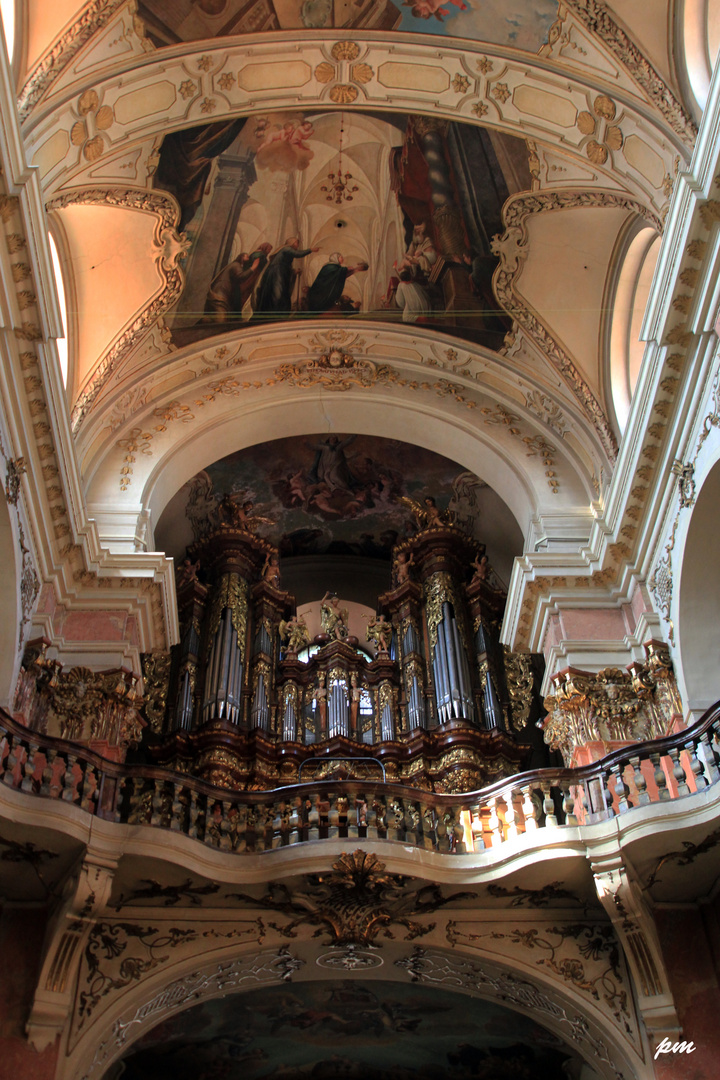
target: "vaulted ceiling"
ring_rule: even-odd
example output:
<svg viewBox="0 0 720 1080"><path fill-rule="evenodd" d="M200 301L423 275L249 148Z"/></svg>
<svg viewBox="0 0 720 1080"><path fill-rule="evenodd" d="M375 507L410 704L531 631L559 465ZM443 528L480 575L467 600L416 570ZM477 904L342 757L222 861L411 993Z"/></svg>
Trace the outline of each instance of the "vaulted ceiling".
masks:
<svg viewBox="0 0 720 1080"><path fill-rule="evenodd" d="M133 3L29 0L18 33L19 95L27 152L39 172L65 279L69 328L68 402L88 506L108 544L120 545L142 513L148 546L163 509L191 476L232 452L275 438L333 431L394 438L444 454L498 492L516 521L510 546L548 531L561 514L587 523L610 477L639 362L634 339L676 173L691 154L700 72L670 52L672 21L684 19L686 43L701 16L689 0L681 11L665 0L604 6L594 0L487 2L292 0L185 0ZM293 260L291 305L257 312L263 267L241 259L267 245L272 253L294 235L310 254ZM341 265L369 264L346 279L327 311L306 313L302 300L323 266ZM406 262L410 283L398 279L419 224L431 241L430 259ZM244 292L233 293L231 266L245 272Z"/></svg>

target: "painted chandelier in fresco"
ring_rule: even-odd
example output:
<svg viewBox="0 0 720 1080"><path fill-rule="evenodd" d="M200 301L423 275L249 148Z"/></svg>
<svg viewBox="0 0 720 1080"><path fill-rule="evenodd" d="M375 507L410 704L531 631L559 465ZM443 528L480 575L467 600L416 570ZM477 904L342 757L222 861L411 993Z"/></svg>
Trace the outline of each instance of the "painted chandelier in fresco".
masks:
<svg viewBox="0 0 720 1080"><path fill-rule="evenodd" d="M280 587L277 549L248 529L224 522L193 546L177 580L182 642L166 657L145 657L145 714L157 737L150 750L156 763L231 789L266 789L310 780L367 778L392 781L439 792L468 791L521 769L530 748L517 740L531 713L533 681L530 657L511 656L498 642L506 595L488 580L487 562L476 542L452 523L440 522L424 528L396 547L393 586L377 600L379 615L368 624L378 646L372 659L350 633L337 597L325 597L324 631L311 642L293 597ZM198 581L192 560L200 561L207 581Z"/></svg>

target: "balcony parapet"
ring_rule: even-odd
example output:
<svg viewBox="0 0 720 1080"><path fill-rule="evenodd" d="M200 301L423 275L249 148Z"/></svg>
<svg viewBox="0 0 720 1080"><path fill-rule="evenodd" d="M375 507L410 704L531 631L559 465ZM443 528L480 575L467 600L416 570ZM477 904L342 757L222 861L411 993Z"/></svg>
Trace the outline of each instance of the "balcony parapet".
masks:
<svg viewBox="0 0 720 1080"><path fill-rule="evenodd" d="M556 830L605 821L651 803L668 803L719 783L720 777L720 702L692 727L667 737L626 747L584 767L534 770L503 779L479 791L457 795L434 794L403 785L362 780L320 781L263 791L231 791L173 771L150 766L122 764L99 756L81 745L32 732L0 710L0 782L34 797L62 801L106 821L169 830L229 854L253 854L324 839L383 840L454 856L491 849L536 830Z"/></svg>

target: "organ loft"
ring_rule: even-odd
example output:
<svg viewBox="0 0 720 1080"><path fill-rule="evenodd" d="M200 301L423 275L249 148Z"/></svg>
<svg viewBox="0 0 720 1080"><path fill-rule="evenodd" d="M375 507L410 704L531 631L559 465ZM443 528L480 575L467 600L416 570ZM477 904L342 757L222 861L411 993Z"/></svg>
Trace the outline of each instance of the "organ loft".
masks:
<svg viewBox="0 0 720 1080"><path fill-rule="evenodd" d="M320 603L321 633L311 636L302 611L282 584L282 561L275 546L255 533L256 519L226 510L219 524L191 546L177 573L181 639L167 656L145 656L145 731L141 745L150 762L235 790L265 790L309 780L371 777L443 794L470 791L525 768L540 737L532 722L540 714L531 657L511 654L498 640L506 596L489 567L484 548L444 514L416 514L416 531L394 548L390 587L377 598L377 609L354 626L342 601L327 589Z"/></svg>

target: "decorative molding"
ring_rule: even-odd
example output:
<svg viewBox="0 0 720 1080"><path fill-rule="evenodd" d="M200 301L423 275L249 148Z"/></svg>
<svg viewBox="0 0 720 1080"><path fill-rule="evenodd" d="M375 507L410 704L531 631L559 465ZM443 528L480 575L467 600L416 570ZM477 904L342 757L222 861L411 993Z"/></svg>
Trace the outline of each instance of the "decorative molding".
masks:
<svg viewBox="0 0 720 1080"><path fill-rule="evenodd" d="M645 664L634 663L627 672L610 667L595 674L568 669L553 676L554 695L547 698L544 704L549 714L543 723L544 739L551 749L560 751L567 767L573 764L576 751L589 743L610 741L633 742L660 738L669 734L676 719L683 713L667 645L658 641L646 645L647 660ZM616 778L618 796L622 799L627 793L622 780Z"/></svg>
<svg viewBox="0 0 720 1080"><path fill-rule="evenodd" d="M104 1073L110 1063L145 1031L157 1025L160 1020L206 998L258 985L287 982L304 965L304 961L292 955L285 946L275 951L258 953L215 965L207 971L196 970L170 983L148 1000L114 1020L110 1034L101 1041L87 1070L81 1080L95 1080Z"/></svg>
<svg viewBox="0 0 720 1080"><path fill-rule="evenodd" d="M574 990L598 1002L602 1001L622 1031L629 1036L633 1034L632 1015L630 1008L631 996L622 970L619 944L612 925L575 923L558 926L536 926L525 929L518 927L509 932L493 931L486 933L473 933L465 930L453 919L446 925L446 938L452 946L465 943L492 950L498 949L504 956L515 947L544 954L535 963L548 968ZM501 946L490 945L495 941L503 941Z"/></svg>
<svg viewBox="0 0 720 1080"><path fill-rule="evenodd" d="M694 123L665 81L626 33L615 21L607 7L599 0L566 0L567 5L573 13L577 15L585 26L602 41L622 64L648 96L670 126L689 147L693 146L698 133Z"/></svg>
<svg viewBox="0 0 720 1080"><path fill-rule="evenodd" d="M546 990L527 978L503 971L493 972L485 965L416 946L411 956L394 961L396 966L405 970L413 982L424 982L497 999L517 1007L525 1012L550 1022L571 1043L580 1047L605 1068L605 1074L617 1080L625 1080L606 1042L592 1031L586 1018L575 1012L571 1014L558 1002L550 997Z"/></svg>
<svg viewBox="0 0 720 1080"><path fill-rule="evenodd" d="M20 92L18 100L18 110L21 122L25 120L36 105L77 54L97 31L107 24L115 13L124 6L127 0L90 0L84 11L77 13L69 30L58 39L30 74Z"/></svg>
<svg viewBox="0 0 720 1080"><path fill-rule="evenodd" d="M412 887L413 880L386 872L384 863L371 853L358 849L351 854L345 852L332 865L332 873L307 876L305 890L295 890L292 894L280 883L271 884L268 893L258 899L243 893L228 893L228 898L236 899L251 907L278 911L293 918L283 926L273 923L267 924L284 937L295 938L299 926L316 926L316 936L323 932L329 935L329 944L336 947L354 946L362 948L381 947L376 940L381 931L384 937L392 938L391 925L402 925L406 930L405 941L426 935L435 927L435 923L424 925L415 921L416 916L430 914L458 900L474 897L474 893L456 893L444 898L437 885Z"/></svg>
<svg viewBox="0 0 720 1080"><path fill-rule="evenodd" d="M184 284L184 277L177 262L188 254L189 242L184 234L178 234L175 227L179 219L179 208L173 197L166 193L142 189L93 186L69 191L51 198L46 204L46 211L61 210L69 205L114 207L154 214L158 220L155 231L156 258L165 284L148 306L135 318L100 360L90 378L76 400L70 416L74 432L78 427L122 357L139 339L145 330L179 298Z"/></svg>

